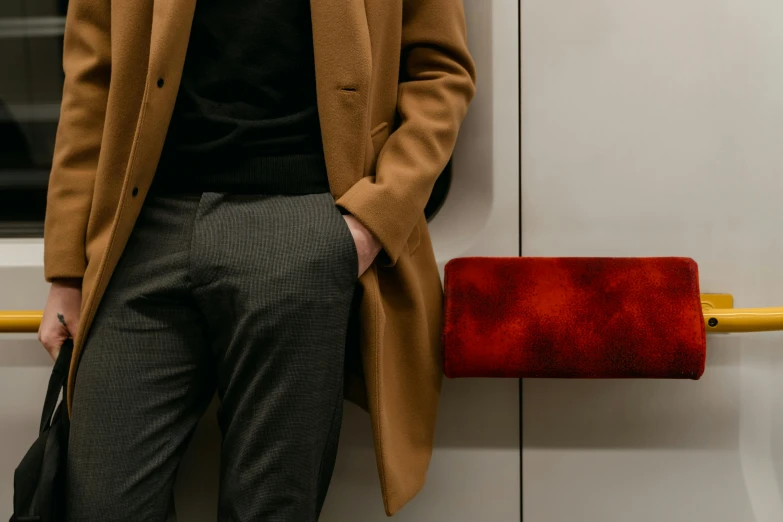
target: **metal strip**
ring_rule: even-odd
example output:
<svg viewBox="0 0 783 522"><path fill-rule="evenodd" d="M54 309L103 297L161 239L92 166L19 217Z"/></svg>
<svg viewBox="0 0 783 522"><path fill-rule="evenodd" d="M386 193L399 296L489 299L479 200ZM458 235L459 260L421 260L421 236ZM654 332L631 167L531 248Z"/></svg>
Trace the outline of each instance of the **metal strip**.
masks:
<svg viewBox="0 0 783 522"><path fill-rule="evenodd" d="M51 17L8 18L0 18L0 39L62 36L64 32L66 18L63 16L55 16Z"/></svg>

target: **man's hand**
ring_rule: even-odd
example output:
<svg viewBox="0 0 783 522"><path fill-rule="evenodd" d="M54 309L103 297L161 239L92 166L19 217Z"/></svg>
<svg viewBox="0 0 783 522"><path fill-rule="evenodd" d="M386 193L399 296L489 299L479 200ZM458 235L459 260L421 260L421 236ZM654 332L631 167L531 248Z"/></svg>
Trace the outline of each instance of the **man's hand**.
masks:
<svg viewBox="0 0 783 522"><path fill-rule="evenodd" d="M359 260L359 275L362 275L371 265L381 250L382 246L376 237L354 217L350 215L343 215L344 218L353 236L357 251Z"/></svg>
<svg viewBox="0 0 783 522"><path fill-rule="evenodd" d="M76 333L80 317L81 299L82 301L81 279L63 279L52 282L37 337L55 361L62 345L66 339L73 337Z"/></svg>

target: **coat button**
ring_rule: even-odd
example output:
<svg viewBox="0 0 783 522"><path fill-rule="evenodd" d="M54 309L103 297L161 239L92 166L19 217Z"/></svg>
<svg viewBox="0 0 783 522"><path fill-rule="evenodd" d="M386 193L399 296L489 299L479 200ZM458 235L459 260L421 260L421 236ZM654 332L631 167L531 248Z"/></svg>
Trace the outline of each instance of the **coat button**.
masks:
<svg viewBox="0 0 783 522"><path fill-rule="evenodd" d="M134 187L132 191L132 196L135 197L138 195L138 187Z"/></svg>
<svg viewBox="0 0 783 522"><path fill-rule="evenodd" d="M159 78L157 81L157 86L160 88L162 88L164 84L164 80L163 78Z"/></svg>

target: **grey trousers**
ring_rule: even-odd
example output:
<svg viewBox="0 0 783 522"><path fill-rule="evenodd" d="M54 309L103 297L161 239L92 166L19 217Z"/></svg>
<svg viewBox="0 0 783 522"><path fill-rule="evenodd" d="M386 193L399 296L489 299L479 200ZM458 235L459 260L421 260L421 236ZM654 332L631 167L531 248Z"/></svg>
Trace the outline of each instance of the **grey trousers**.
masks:
<svg viewBox="0 0 783 522"><path fill-rule="evenodd" d="M206 192L198 196L149 196L99 308L86 342L75 383L68 460L68 520L83 522L175 520L172 491L177 468L196 425L217 390L220 401L217 420L222 434L218 521L308 522L317 520L333 470L342 415L345 345L357 287L358 258L352 236L330 193L298 196L232 195Z"/></svg>

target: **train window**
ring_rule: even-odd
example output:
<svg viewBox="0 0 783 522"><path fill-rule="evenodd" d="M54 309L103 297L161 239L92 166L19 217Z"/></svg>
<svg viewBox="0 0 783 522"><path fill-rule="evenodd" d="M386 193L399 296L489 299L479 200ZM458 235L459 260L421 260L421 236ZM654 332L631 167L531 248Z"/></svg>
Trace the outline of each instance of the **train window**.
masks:
<svg viewBox="0 0 783 522"><path fill-rule="evenodd" d="M67 0L1 0L0 5L0 110L0 237L34 237L42 235L47 186L58 119L63 81L62 62L62 44Z"/></svg>

